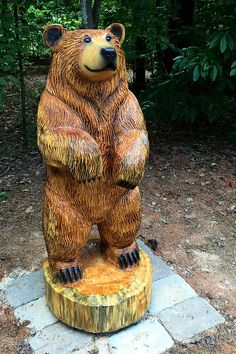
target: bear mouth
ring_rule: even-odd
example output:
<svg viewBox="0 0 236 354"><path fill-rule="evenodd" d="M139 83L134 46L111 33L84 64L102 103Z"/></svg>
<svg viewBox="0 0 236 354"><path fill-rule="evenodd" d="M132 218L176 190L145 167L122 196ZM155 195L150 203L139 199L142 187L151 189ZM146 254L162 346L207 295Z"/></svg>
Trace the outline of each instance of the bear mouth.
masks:
<svg viewBox="0 0 236 354"><path fill-rule="evenodd" d="M92 69L86 65L85 66L86 69L91 72L99 72L111 70L115 71L117 69L115 64L113 63L108 63L104 68L98 69Z"/></svg>

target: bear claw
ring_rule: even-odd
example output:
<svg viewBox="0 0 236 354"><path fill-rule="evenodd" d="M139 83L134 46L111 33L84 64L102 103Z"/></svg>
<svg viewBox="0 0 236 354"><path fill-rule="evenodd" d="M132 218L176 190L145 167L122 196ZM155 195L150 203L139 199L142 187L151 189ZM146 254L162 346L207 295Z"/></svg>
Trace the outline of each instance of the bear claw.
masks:
<svg viewBox="0 0 236 354"><path fill-rule="evenodd" d="M137 249L136 249L130 253L120 254L118 258L119 265L120 269L126 269L132 267L134 265L139 263L140 258L139 253Z"/></svg>
<svg viewBox="0 0 236 354"><path fill-rule="evenodd" d="M57 275L57 276L59 280L62 284L71 283L73 283L80 280L83 276L82 269L80 266L73 266L71 267L65 268L58 270Z"/></svg>

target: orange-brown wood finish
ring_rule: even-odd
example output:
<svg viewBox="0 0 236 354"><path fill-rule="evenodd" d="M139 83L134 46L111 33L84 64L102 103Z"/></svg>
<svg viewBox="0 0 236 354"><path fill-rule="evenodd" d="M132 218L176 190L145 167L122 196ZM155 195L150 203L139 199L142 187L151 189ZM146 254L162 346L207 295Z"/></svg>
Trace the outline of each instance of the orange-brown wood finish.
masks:
<svg viewBox="0 0 236 354"><path fill-rule="evenodd" d="M83 276L85 265L81 251L88 241L92 226L96 224L104 246L103 251L111 262L123 269L134 267L139 264L139 253L135 238L140 225L140 194L138 186L143 178L145 165L148 154L148 139L144 119L139 105L134 95L128 90L127 75L124 54L121 48L121 44L124 38L124 27L119 24L114 24L103 30L82 30L66 31L62 26L54 25L45 28L45 41L52 50L52 61L45 89L41 97L38 112L38 145L45 162L47 171L43 220L44 235L48 254L49 265L57 280L63 283L78 282Z"/></svg>

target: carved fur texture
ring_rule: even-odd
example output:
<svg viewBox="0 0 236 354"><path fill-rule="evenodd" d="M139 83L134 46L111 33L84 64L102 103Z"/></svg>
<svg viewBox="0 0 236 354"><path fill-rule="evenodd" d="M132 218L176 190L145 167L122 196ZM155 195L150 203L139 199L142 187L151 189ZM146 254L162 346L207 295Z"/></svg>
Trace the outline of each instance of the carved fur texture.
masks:
<svg viewBox="0 0 236 354"><path fill-rule="evenodd" d="M119 38L112 33L112 25L104 30L81 30L67 31L58 26L51 31L53 35L61 30L55 41L46 27L45 34L52 49L52 61L45 89L42 94L38 110L38 145L47 168L43 225L50 266L55 272L64 269L73 270L76 266L83 267L83 260L81 256L81 250L88 240L92 225L97 224L104 249L110 260L119 266L119 257L128 246L131 253L137 248L135 237L139 227L141 218L139 185L143 177L145 165L148 154L148 138L145 124L141 110L135 96L128 90L127 75L124 56L119 39L125 35L121 33ZM116 56L112 68L103 68L107 61L100 55L103 47L115 48ZM88 58L90 66L94 63L93 72L86 69ZM83 40L89 36L92 40L88 44ZM78 280L73 272L73 282ZM133 266L135 262L128 262L128 266ZM107 35L111 37L110 41L106 41ZM91 62L91 55L95 56Z"/></svg>

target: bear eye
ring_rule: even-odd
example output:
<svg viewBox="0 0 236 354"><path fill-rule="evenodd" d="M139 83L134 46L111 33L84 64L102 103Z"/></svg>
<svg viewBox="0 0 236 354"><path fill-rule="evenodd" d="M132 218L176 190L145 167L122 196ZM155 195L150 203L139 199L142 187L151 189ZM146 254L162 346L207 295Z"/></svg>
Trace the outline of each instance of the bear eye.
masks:
<svg viewBox="0 0 236 354"><path fill-rule="evenodd" d="M107 35L106 38L107 41L110 42L112 38L112 36L111 35Z"/></svg>
<svg viewBox="0 0 236 354"><path fill-rule="evenodd" d="M90 43L91 41L91 37L87 36L82 40L86 43Z"/></svg>

